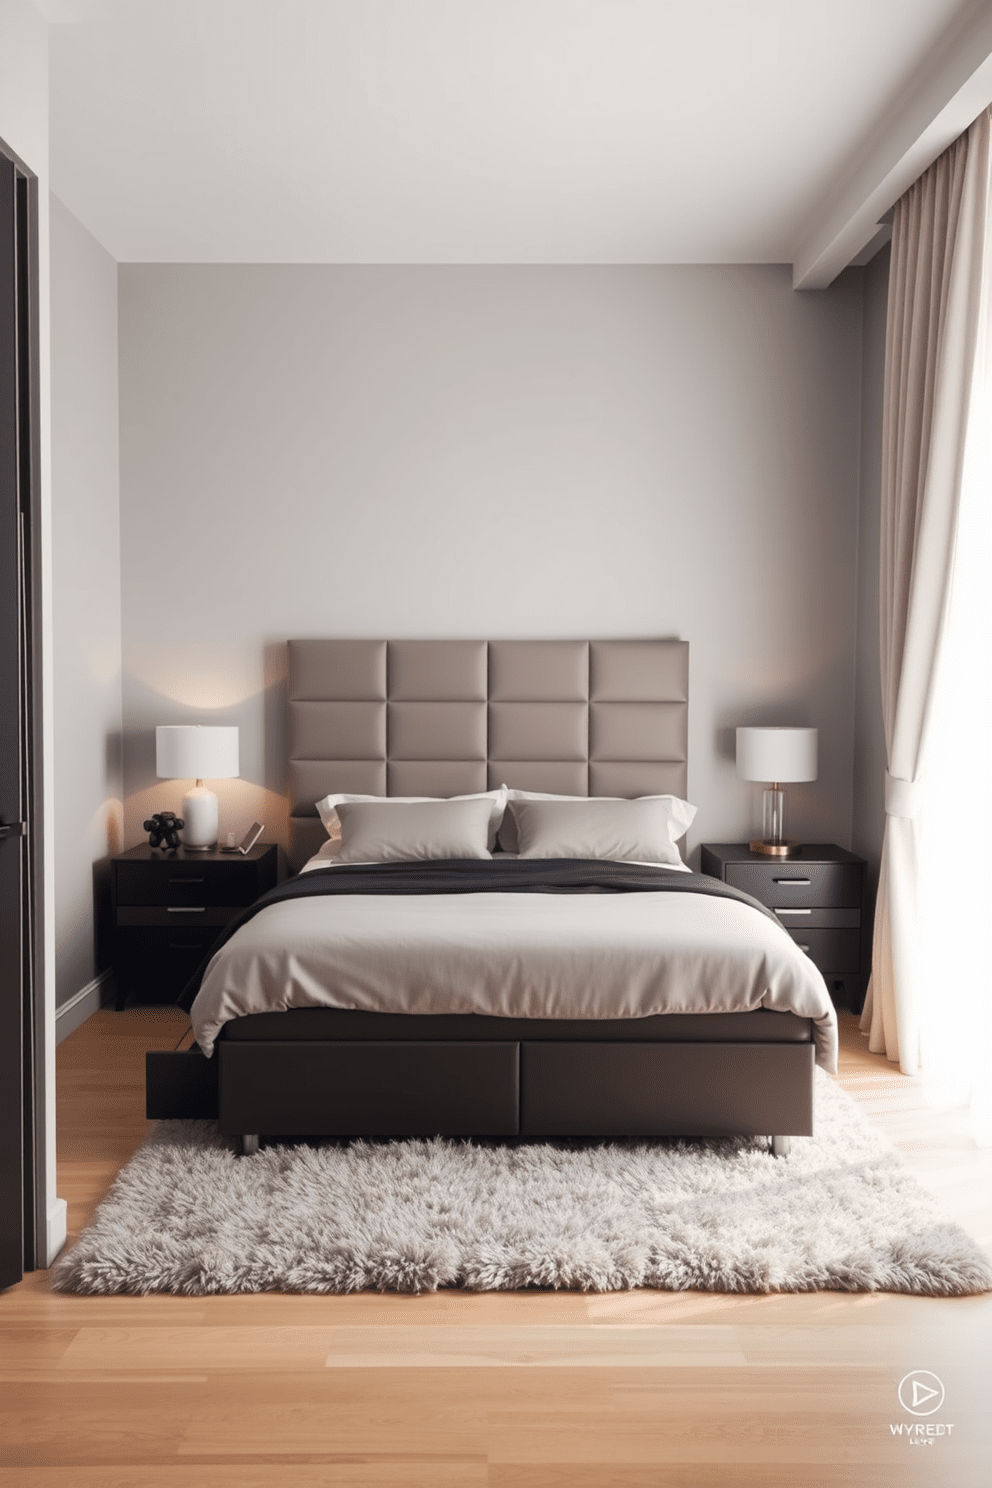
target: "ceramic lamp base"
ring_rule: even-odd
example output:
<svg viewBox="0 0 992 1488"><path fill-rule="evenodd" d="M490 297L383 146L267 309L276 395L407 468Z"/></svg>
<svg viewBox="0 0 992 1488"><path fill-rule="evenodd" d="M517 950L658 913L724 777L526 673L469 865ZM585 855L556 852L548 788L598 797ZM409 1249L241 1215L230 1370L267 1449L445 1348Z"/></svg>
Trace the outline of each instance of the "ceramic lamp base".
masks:
<svg viewBox="0 0 992 1488"><path fill-rule="evenodd" d="M219 829L219 819L218 798L214 792L199 783L188 791L183 800L184 827L182 837L185 850L208 851L217 844Z"/></svg>

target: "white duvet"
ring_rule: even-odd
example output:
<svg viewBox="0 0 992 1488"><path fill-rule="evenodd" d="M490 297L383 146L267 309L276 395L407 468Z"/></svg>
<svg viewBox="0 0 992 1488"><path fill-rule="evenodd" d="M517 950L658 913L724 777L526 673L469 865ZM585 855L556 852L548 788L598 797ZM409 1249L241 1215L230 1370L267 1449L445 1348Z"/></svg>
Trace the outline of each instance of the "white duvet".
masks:
<svg viewBox="0 0 992 1488"><path fill-rule="evenodd" d="M726 1013L768 1008L814 1019L817 1063L836 1072L836 1017L823 977L782 926L745 904L699 894L632 892L599 895L485 892L443 895L335 895L287 900L268 906L234 934L211 960L190 1013L197 1042L208 1056L224 1022L244 1015L309 1006L414 1014L481 1014L523 1018L614 1019L669 1013Z"/></svg>

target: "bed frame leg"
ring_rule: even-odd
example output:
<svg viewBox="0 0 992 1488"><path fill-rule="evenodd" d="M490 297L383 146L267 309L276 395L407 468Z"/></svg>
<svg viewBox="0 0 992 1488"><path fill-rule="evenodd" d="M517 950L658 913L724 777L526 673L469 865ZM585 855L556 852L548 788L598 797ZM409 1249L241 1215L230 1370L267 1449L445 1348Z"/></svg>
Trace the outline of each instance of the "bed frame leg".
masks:
<svg viewBox="0 0 992 1488"><path fill-rule="evenodd" d="M259 1134L242 1134L241 1139L241 1156L248 1157L257 1154L259 1150L260 1140Z"/></svg>
<svg viewBox="0 0 992 1488"><path fill-rule="evenodd" d="M770 1149L773 1156L777 1158L789 1156L791 1148L791 1136L772 1136L770 1140Z"/></svg>

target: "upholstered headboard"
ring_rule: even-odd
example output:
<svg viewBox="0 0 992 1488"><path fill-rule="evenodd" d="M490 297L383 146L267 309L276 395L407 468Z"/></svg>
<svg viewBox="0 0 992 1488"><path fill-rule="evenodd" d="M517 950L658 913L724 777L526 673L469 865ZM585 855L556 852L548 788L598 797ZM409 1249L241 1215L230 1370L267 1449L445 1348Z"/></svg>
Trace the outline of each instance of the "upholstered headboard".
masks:
<svg viewBox="0 0 992 1488"><path fill-rule="evenodd" d="M662 793L687 796L688 643L676 640L531 641L314 639L288 641L290 866L295 872L326 839L314 803L328 792L439 796L476 792L505 783L514 788L568 794L630 797Z"/></svg>

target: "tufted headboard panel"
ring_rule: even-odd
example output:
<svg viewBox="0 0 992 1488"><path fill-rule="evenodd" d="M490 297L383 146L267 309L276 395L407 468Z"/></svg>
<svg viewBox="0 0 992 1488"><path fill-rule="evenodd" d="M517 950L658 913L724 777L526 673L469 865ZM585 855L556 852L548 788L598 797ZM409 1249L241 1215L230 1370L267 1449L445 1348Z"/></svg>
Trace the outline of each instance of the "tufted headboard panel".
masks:
<svg viewBox="0 0 992 1488"><path fill-rule="evenodd" d="M514 788L567 794L628 797L665 793L687 796L688 642L673 640L534 641L309 639L288 641L290 866L295 872L326 839L314 803L328 792L439 796L472 793L505 783Z"/></svg>

